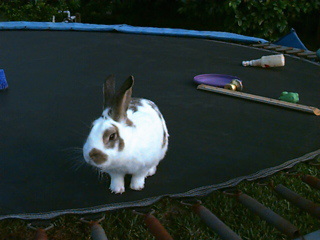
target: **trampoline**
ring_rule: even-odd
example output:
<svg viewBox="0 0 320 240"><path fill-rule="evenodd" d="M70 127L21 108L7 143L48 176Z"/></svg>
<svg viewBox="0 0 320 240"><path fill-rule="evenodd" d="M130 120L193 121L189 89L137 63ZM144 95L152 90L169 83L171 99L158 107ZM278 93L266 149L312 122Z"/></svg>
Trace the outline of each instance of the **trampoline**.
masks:
<svg viewBox="0 0 320 240"><path fill-rule="evenodd" d="M319 154L320 124L318 116L250 101L197 90L193 80L194 76L207 73L231 75L243 80L244 92L277 99L283 91L299 92L301 104L316 107L320 106L319 64L286 55L286 67L270 69L243 67L240 62L274 54L269 51L228 42L217 41L210 38L248 43L261 42L265 40L233 35L220 34L213 38L206 32L197 32L199 38L190 38L186 32L162 30L167 35L160 35L151 28L145 33L139 27L134 34L130 26L121 26L122 32L118 26L99 26L92 31L87 30L91 26L84 24L70 24L10 23L0 26L0 68L4 69L9 89L0 93L0 220L9 218L30 219L49 219L60 215L73 213L80 214L94 213L117 209L150 205L163 197L182 198L204 196L216 190L235 186L243 180L253 180L271 175L280 170L291 167L300 162L312 159ZM156 174L146 180L146 186L141 192L128 189L121 195L112 194L109 190L109 177L99 178L97 172L83 163L81 148L90 130L90 123L102 113L102 83L108 74L116 74L118 86L129 74L135 77L133 96L150 99L158 105L166 121L170 136L169 149Z"/></svg>

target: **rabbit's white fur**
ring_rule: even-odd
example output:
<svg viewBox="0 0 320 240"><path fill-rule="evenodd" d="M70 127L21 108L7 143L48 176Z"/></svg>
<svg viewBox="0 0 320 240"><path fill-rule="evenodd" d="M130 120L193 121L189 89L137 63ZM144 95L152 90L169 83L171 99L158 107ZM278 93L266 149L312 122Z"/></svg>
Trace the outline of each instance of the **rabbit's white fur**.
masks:
<svg viewBox="0 0 320 240"><path fill-rule="evenodd" d="M114 117L109 116L114 107L108 107L103 111L102 116L94 121L91 131L83 148L83 154L86 162L109 174L111 178L110 188L113 193L122 193L125 191L124 182L124 177L127 173L132 175L131 183L130 187L135 190L143 190L146 177L155 174L158 163L164 158L168 147L168 132L165 121L156 105L149 100L143 99L131 99L131 92L130 95L130 104L125 108L126 116L115 122ZM118 140L112 147L107 149L103 139L105 130L117 128ZM93 156L97 156L102 162L95 163ZM97 155L90 155L94 148Z"/></svg>

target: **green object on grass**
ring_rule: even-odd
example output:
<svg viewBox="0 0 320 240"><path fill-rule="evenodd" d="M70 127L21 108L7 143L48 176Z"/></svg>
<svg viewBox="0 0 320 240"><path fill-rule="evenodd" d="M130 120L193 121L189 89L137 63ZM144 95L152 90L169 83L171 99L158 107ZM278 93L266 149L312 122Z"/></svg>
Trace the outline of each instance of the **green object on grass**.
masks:
<svg viewBox="0 0 320 240"><path fill-rule="evenodd" d="M297 93L292 92L288 92L284 91L286 92L282 92L280 98L279 96L279 100L280 100L293 103L298 103L299 101L299 94Z"/></svg>

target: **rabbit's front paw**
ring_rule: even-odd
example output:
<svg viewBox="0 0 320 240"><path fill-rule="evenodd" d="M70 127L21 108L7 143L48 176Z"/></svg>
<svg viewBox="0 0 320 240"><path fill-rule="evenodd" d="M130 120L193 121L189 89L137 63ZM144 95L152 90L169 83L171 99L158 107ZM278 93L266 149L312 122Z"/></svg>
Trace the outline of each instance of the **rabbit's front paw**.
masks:
<svg viewBox="0 0 320 240"><path fill-rule="evenodd" d="M116 186L110 185L110 189L112 193L119 194L121 194L125 192L125 187L123 186Z"/></svg>
<svg viewBox="0 0 320 240"><path fill-rule="evenodd" d="M143 189L144 187L145 181L145 177L137 177L133 176L131 180L130 188L134 190L138 190L138 191Z"/></svg>
<svg viewBox="0 0 320 240"><path fill-rule="evenodd" d="M157 167L155 167L157 166L153 167L150 169L149 170L147 176L152 176L156 173Z"/></svg>
<svg viewBox="0 0 320 240"><path fill-rule="evenodd" d="M111 192L118 194L123 194L121 193L125 192L124 180L124 176L120 175L111 175L111 181L110 188Z"/></svg>

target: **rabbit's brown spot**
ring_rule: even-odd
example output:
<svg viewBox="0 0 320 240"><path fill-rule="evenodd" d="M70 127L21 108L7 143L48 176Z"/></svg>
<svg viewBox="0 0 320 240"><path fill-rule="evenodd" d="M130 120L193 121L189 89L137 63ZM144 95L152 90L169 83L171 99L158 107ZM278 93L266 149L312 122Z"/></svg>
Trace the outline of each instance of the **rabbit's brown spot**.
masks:
<svg viewBox="0 0 320 240"><path fill-rule="evenodd" d="M94 148L90 151L89 155L93 162L95 162L97 164L101 164L107 161L108 157L108 156L101 151L95 148Z"/></svg>
<svg viewBox="0 0 320 240"><path fill-rule="evenodd" d="M126 120L126 125L132 127L134 126L133 122L128 118Z"/></svg>
<svg viewBox="0 0 320 240"><path fill-rule="evenodd" d="M119 151L123 151L125 144L123 139L121 138L119 138L119 147L118 145Z"/></svg>
<svg viewBox="0 0 320 240"><path fill-rule="evenodd" d="M159 109L156 104L149 100L147 100L147 104L149 104L152 108L158 115L161 120L163 120L163 117ZM167 144L168 138L168 134L166 130L165 131L165 126L163 122L163 137L162 148L164 148Z"/></svg>
<svg viewBox="0 0 320 240"><path fill-rule="evenodd" d="M117 143L119 151L122 151L124 148L124 141L120 136L118 127L115 125L111 125L113 126L107 129L106 129L103 135L103 141L105 148L110 149L116 148L115 147Z"/></svg>
<svg viewBox="0 0 320 240"><path fill-rule="evenodd" d="M103 142L106 148L113 148L115 144L115 141L117 137L118 133L115 127L112 127L104 131L103 136Z"/></svg>
<svg viewBox="0 0 320 240"><path fill-rule="evenodd" d="M156 104L151 101L147 100L149 101L147 101L150 106L156 111L160 119L162 119L162 115L159 109Z"/></svg>
<svg viewBox="0 0 320 240"><path fill-rule="evenodd" d="M163 149L166 145L167 143L167 134L165 130L163 133L163 140L162 147Z"/></svg>
<svg viewBox="0 0 320 240"><path fill-rule="evenodd" d="M118 146L118 150L121 151L124 149L125 145L124 140L120 137L119 132L119 130L117 126L113 125L115 128L117 133L118 139L117 138Z"/></svg>
<svg viewBox="0 0 320 240"><path fill-rule="evenodd" d="M139 98L132 98L130 103L129 105L129 109L133 111L133 113L137 112L139 107L144 105L142 104L141 100L143 99Z"/></svg>

